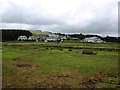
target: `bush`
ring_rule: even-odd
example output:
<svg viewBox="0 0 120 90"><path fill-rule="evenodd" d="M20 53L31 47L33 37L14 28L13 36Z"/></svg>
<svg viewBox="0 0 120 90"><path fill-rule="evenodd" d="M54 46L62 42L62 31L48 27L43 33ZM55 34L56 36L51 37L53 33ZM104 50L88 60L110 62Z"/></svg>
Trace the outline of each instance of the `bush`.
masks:
<svg viewBox="0 0 120 90"><path fill-rule="evenodd" d="M57 50L63 51L63 48L60 47L56 49L59 49Z"/></svg>
<svg viewBox="0 0 120 90"><path fill-rule="evenodd" d="M82 54L94 55L96 55L96 52L95 52L91 50L84 50L83 49Z"/></svg>
<svg viewBox="0 0 120 90"><path fill-rule="evenodd" d="M50 49L48 47L45 49Z"/></svg>
<svg viewBox="0 0 120 90"><path fill-rule="evenodd" d="M72 49L67 50L70 51L72 51Z"/></svg>

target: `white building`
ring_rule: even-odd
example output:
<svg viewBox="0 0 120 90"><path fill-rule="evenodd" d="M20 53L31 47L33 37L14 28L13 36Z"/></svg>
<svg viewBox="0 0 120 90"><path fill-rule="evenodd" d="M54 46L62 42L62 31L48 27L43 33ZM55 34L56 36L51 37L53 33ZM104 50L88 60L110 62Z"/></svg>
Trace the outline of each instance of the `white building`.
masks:
<svg viewBox="0 0 120 90"><path fill-rule="evenodd" d="M19 36L18 39L18 41L24 41L28 40L27 36L23 35L24 36Z"/></svg>
<svg viewBox="0 0 120 90"><path fill-rule="evenodd" d="M33 41L37 41L38 43L38 41L37 37L33 36L30 36L28 39L28 40Z"/></svg>
<svg viewBox="0 0 120 90"><path fill-rule="evenodd" d="M82 41L84 42L88 42L99 43L106 43L98 37L88 37L90 38L86 38Z"/></svg>
<svg viewBox="0 0 120 90"><path fill-rule="evenodd" d="M62 40L66 40L68 38L66 36L62 36L61 38Z"/></svg>
<svg viewBox="0 0 120 90"><path fill-rule="evenodd" d="M59 40L59 35L51 34L49 35L48 36L45 41L46 42L55 42Z"/></svg>

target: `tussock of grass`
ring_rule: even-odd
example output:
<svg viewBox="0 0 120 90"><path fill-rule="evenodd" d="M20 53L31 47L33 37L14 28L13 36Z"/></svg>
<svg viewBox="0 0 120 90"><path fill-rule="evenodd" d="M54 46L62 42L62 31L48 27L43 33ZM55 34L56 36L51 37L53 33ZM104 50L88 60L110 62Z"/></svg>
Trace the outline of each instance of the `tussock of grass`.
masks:
<svg viewBox="0 0 120 90"><path fill-rule="evenodd" d="M2 55L3 53L3 65L4 81L6 81L2 83L7 84L3 86L7 86L8 82L12 84L14 79L18 80L17 85L18 87L20 82L23 83L24 79L30 75L30 78L28 79L32 78L34 82L34 76L35 77L37 81L37 78L42 76L45 77L50 75L52 71L53 72L57 72L61 74L64 70L69 73L70 73L70 77L75 75L77 77L85 76L85 77L89 76L93 76L96 72L110 73L113 75L117 75L118 67L118 51L111 51L101 50L103 51L93 49L97 54L96 55L92 55L82 54L83 49L71 49L73 51L69 51L70 49L68 48L62 48L61 46L57 48L58 47L48 47L50 45L57 45L54 43L30 43L26 43L20 42L22 43L4 43L3 48ZM24 67L20 68L18 67L16 68L12 66L18 62L21 63L27 62L30 65L35 67ZM106 80L102 83L95 87L103 87L105 84L105 87L108 87L109 85L103 83L108 83L109 81L108 79L108 82L105 82ZM78 82L77 79L69 79L74 81L74 86L71 87L78 87L80 86L76 86ZM63 84L62 82L63 88L65 84L67 86L72 85L66 81ZM67 43L63 43L59 45L61 45L65 46L71 44ZM86 45L88 44L84 43L76 43L79 45ZM40 45L48 45L47 47L47 48ZM28 86L32 84L33 82L30 82ZM20 77L21 74L21 82L20 79L17 77ZM72 45L76 45L74 42ZM9 75L12 75L12 77L9 77ZM90 45L88 45L88 46L92 46ZM98 44L93 44L96 45ZM62 75L65 76L67 75ZM62 80L64 79L59 79Z"/></svg>

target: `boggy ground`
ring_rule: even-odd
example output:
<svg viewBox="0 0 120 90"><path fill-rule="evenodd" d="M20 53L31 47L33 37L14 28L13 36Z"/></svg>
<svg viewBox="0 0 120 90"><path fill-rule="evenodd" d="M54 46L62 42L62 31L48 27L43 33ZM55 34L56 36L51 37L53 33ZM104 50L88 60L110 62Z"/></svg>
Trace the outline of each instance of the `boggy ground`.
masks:
<svg viewBox="0 0 120 90"><path fill-rule="evenodd" d="M62 49L56 48L49 49L34 45L33 47L30 42L29 46L25 46L23 42L22 45L12 43L14 46L9 45L9 43L3 46L2 52L3 58L2 62L3 76L2 82L3 80L3 88L119 88L120 86L118 82L118 75L117 77L118 71L118 51L113 51L97 50L93 50L98 54L94 55L86 55L81 53L83 49L73 49L71 50L63 48ZM106 45L105 43L104 46Z"/></svg>
<svg viewBox="0 0 120 90"><path fill-rule="evenodd" d="M53 71L46 75L43 75L39 74L37 68L40 66L36 66L31 64L26 60L11 60L11 62L3 64L4 67L4 65L10 68L14 68L15 70L11 72L13 73L8 73L5 75L3 75L3 87L6 88L99 88L102 83L105 85L105 82L107 85L105 86L111 86L111 88L119 88L119 86L117 82L118 77L109 73L101 72L96 72L95 74L86 76L78 74L78 71L74 69L66 68L62 67L64 68L59 72L55 71ZM104 85L103 88L106 88ZM110 80L108 79L111 78Z"/></svg>

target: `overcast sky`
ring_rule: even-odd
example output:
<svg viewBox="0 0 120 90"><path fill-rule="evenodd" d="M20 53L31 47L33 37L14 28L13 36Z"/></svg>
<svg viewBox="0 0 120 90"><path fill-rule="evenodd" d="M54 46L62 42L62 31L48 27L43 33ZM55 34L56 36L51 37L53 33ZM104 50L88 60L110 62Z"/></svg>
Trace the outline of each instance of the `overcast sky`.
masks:
<svg viewBox="0 0 120 90"><path fill-rule="evenodd" d="M113 36L117 36L118 34L118 1L120 0L0 0L0 28L16 28L20 29L20 28L24 29L48 31L64 33L77 33L92 34L96 34L104 36L109 35ZM20 24L21 22L21 26Z"/></svg>

